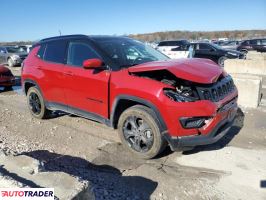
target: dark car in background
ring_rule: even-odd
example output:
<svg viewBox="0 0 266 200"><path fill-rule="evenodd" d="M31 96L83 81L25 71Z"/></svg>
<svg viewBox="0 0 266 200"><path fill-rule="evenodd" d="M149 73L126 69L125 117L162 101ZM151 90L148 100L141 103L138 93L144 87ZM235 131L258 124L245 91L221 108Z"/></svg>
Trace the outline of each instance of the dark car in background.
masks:
<svg viewBox="0 0 266 200"><path fill-rule="evenodd" d="M246 40L241 43L237 48L237 50L243 52L243 53L247 53L247 52L252 50L260 52L266 52L266 38L261 38L263 39L256 39Z"/></svg>
<svg viewBox="0 0 266 200"><path fill-rule="evenodd" d="M217 63L218 64L223 67L224 65L224 61L227 59L234 59L238 58L241 59L245 58L245 55L242 53L238 51L232 50L228 50L221 47L215 44L211 43L192 43L194 50L194 57L197 58L205 58L210 59Z"/></svg>
<svg viewBox="0 0 266 200"><path fill-rule="evenodd" d="M0 46L0 64L8 64L9 67L13 67L17 65L21 65L21 64L26 57L27 57L28 53L24 51L21 51L21 48L14 46Z"/></svg>

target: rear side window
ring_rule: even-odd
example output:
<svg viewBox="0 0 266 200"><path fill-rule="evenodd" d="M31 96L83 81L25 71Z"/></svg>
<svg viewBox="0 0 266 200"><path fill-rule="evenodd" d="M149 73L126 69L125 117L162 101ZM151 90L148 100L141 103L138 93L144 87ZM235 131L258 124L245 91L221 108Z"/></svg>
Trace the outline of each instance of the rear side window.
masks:
<svg viewBox="0 0 266 200"><path fill-rule="evenodd" d="M168 46L168 42L166 41L162 41L164 42L161 42L157 45L160 46Z"/></svg>
<svg viewBox="0 0 266 200"><path fill-rule="evenodd" d="M44 55L46 45L44 44L42 44L39 49L37 53L37 56L42 59L43 59L43 55Z"/></svg>
<svg viewBox="0 0 266 200"><path fill-rule="evenodd" d="M63 65L65 58L66 49L67 45L67 42L63 40L58 41L52 42L46 44L46 46L44 56L44 60L57 63L62 63Z"/></svg>
<svg viewBox="0 0 266 200"><path fill-rule="evenodd" d="M80 41L76 41L78 42L70 42L68 50L68 54L67 63L69 65L80 67L82 67L85 60L95 58L100 58L100 57L92 47L87 43Z"/></svg>
<svg viewBox="0 0 266 200"><path fill-rule="evenodd" d="M178 46L182 44L181 41L169 41L168 44L170 46Z"/></svg>

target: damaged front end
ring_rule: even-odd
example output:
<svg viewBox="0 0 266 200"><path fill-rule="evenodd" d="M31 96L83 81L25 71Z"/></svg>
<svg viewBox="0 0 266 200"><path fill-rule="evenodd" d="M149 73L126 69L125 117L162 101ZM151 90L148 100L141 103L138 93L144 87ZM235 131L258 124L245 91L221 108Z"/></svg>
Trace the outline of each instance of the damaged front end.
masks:
<svg viewBox="0 0 266 200"><path fill-rule="evenodd" d="M139 72L135 72L130 74L137 76L158 81L167 85L164 89L164 94L172 100L176 102L194 102L200 100L209 100L213 102L216 102L222 99L230 93L234 91L235 87L232 79L230 75L225 76L222 74L220 75L215 83L206 84L193 82L188 80L182 79L177 77L166 69L161 70L147 71Z"/></svg>
<svg viewBox="0 0 266 200"><path fill-rule="evenodd" d="M200 99L195 88L192 82L175 77L172 73L167 70L156 70L154 71L140 72L132 73L132 75L138 76L144 78L155 80L167 85L164 89L164 94L172 100L178 102L192 102Z"/></svg>
<svg viewBox="0 0 266 200"><path fill-rule="evenodd" d="M130 74L137 76L158 81L167 85L164 89L164 94L172 100L178 102L192 102L200 100L209 100L213 102L216 102L222 99L235 89L235 86L232 79L230 75L224 76L222 73L215 83L207 84L197 83L187 80L182 79L177 77L167 70L165 69L163 70L146 71L140 72L135 72Z"/></svg>

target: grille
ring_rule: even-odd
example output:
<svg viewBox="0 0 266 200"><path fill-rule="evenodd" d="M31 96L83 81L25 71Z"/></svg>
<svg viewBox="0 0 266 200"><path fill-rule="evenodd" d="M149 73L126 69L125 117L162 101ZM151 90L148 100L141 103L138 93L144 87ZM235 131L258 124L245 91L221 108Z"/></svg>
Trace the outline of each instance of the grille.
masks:
<svg viewBox="0 0 266 200"><path fill-rule="evenodd" d="M205 100L210 100L214 102L216 102L222 99L229 94L234 91L235 87L235 86L231 77L232 76L228 76L220 80L214 84L210 86L202 87L196 87L197 90L199 95L200 99Z"/></svg>

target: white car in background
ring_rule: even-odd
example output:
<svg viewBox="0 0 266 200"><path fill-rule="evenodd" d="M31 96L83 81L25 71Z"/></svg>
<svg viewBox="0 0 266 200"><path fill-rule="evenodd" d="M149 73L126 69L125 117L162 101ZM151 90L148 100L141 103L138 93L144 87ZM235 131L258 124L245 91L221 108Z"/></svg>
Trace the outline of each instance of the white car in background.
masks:
<svg viewBox="0 0 266 200"><path fill-rule="evenodd" d="M189 42L186 40L173 40L169 41L161 41L156 48L158 50L167 56L172 59L186 58L190 58L193 57L193 49Z"/></svg>

